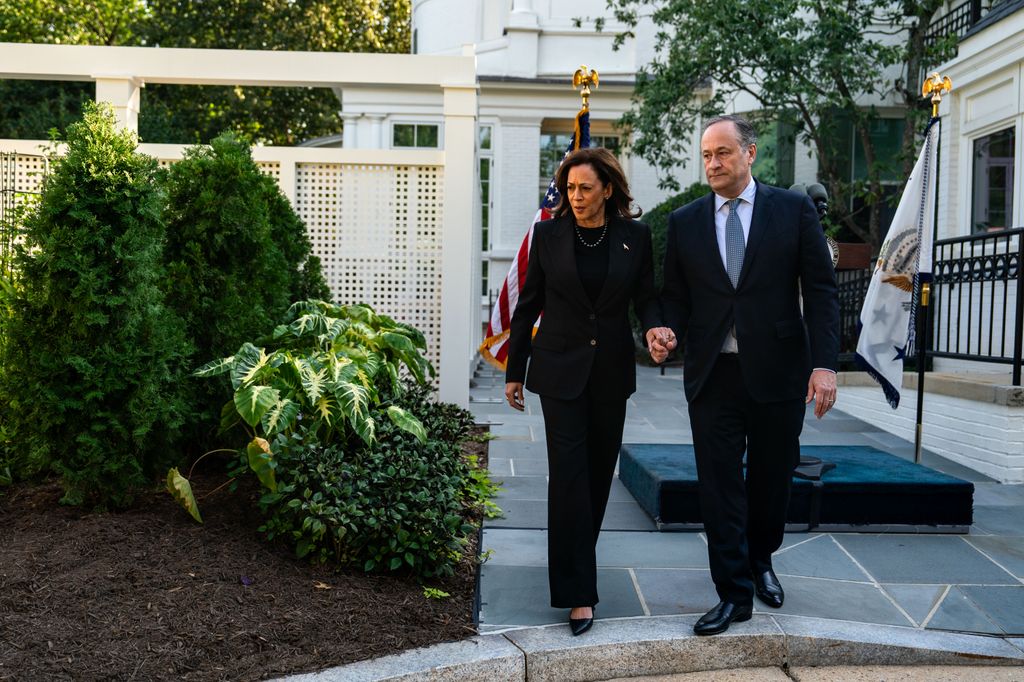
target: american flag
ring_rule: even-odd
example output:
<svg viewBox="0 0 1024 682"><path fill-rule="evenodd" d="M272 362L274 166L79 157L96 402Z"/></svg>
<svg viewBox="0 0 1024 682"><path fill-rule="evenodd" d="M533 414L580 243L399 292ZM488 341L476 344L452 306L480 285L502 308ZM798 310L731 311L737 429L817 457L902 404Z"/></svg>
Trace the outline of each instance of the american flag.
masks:
<svg viewBox="0 0 1024 682"><path fill-rule="evenodd" d="M550 219L560 200L560 195L555 184L555 177L552 177L545 195L505 279L496 304L493 310L484 341L479 348L482 357L503 372L506 368L508 348L509 326L526 273L535 224L540 221ZM574 131L566 150L563 159L577 149L590 147L589 112L582 108L576 115Z"/></svg>

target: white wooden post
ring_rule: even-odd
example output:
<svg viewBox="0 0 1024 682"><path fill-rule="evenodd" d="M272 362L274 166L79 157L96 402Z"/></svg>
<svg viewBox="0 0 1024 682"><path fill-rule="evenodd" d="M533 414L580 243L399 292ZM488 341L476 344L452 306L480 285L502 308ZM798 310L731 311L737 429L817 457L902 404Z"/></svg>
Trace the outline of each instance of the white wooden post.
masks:
<svg viewBox="0 0 1024 682"><path fill-rule="evenodd" d="M138 117L140 106L140 92L142 85L141 81L132 77L115 77L97 76L95 80L96 86L96 102L109 102L113 106L118 125L138 133Z"/></svg>
<svg viewBox="0 0 1024 682"><path fill-rule="evenodd" d="M480 331L472 329L472 306L480 304L479 283L472 278L474 251L473 210L475 137L476 133L477 99L476 86L444 86L443 104L445 157L444 178L444 213L442 243L442 270L441 373L439 396L441 400L467 407L471 364Z"/></svg>

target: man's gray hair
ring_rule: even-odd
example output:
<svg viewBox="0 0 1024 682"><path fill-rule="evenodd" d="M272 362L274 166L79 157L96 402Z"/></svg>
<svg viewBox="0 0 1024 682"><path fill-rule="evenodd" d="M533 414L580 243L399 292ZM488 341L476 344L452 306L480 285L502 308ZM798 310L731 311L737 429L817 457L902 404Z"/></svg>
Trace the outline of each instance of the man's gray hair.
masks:
<svg viewBox="0 0 1024 682"><path fill-rule="evenodd" d="M746 118L736 115L719 115L712 118L705 122L702 131L702 135L711 126L720 122L728 121L733 123L737 131L740 145L742 149L746 149L757 142L757 131Z"/></svg>

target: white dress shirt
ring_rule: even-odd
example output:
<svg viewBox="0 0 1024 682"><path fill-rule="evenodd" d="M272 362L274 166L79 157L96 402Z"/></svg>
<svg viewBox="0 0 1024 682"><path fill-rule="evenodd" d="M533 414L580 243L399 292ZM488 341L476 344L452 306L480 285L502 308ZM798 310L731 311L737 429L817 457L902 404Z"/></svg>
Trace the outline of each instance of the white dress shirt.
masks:
<svg viewBox="0 0 1024 682"><path fill-rule="evenodd" d="M735 208L742 227L744 244L748 242L754 202L756 193L756 183L752 177L751 180L738 197L724 197L715 193L715 220L716 238L723 265L727 270L726 249L726 224L729 212L728 201L734 198L741 199ZM731 327L721 350L724 353L738 353L738 343L734 326Z"/></svg>

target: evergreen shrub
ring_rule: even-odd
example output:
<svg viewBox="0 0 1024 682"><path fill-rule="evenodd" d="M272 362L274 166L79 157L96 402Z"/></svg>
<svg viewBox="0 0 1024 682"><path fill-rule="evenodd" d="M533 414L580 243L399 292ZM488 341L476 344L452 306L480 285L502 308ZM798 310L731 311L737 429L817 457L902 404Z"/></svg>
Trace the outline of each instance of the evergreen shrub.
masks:
<svg viewBox="0 0 1024 682"><path fill-rule="evenodd" d="M168 302L183 320L193 349L189 360L193 368L214 358L230 354L247 340L265 333L281 320L292 301L330 297L316 257L310 255L310 243L303 224L273 179L263 174L253 160L249 146L232 134L227 132L213 140L210 146L189 148L181 161L170 167L165 180L168 192L166 261ZM200 382L190 379L192 429L187 436L190 445L206 446L217 425L222 407L232 394L226 382Z"/></svg>
<svg viewBox="0 0 1024 682"><path fill-rule="evenodd" d="M2 383L8 400L5 423L19 469L51 467L62 476L66 503L121 507L131 501L133 492L177 458L169 444L183 417L174 378L180 370L184 339L181 321L165 307L161 293L164 195L157 180L157 161L136 152L136 136L117 128L111 107L89 103L82 120L68 127L66 155L54 158L38 204L25 221L24 241L15 258L19 285L13 299L2 350Z"/></svg>

